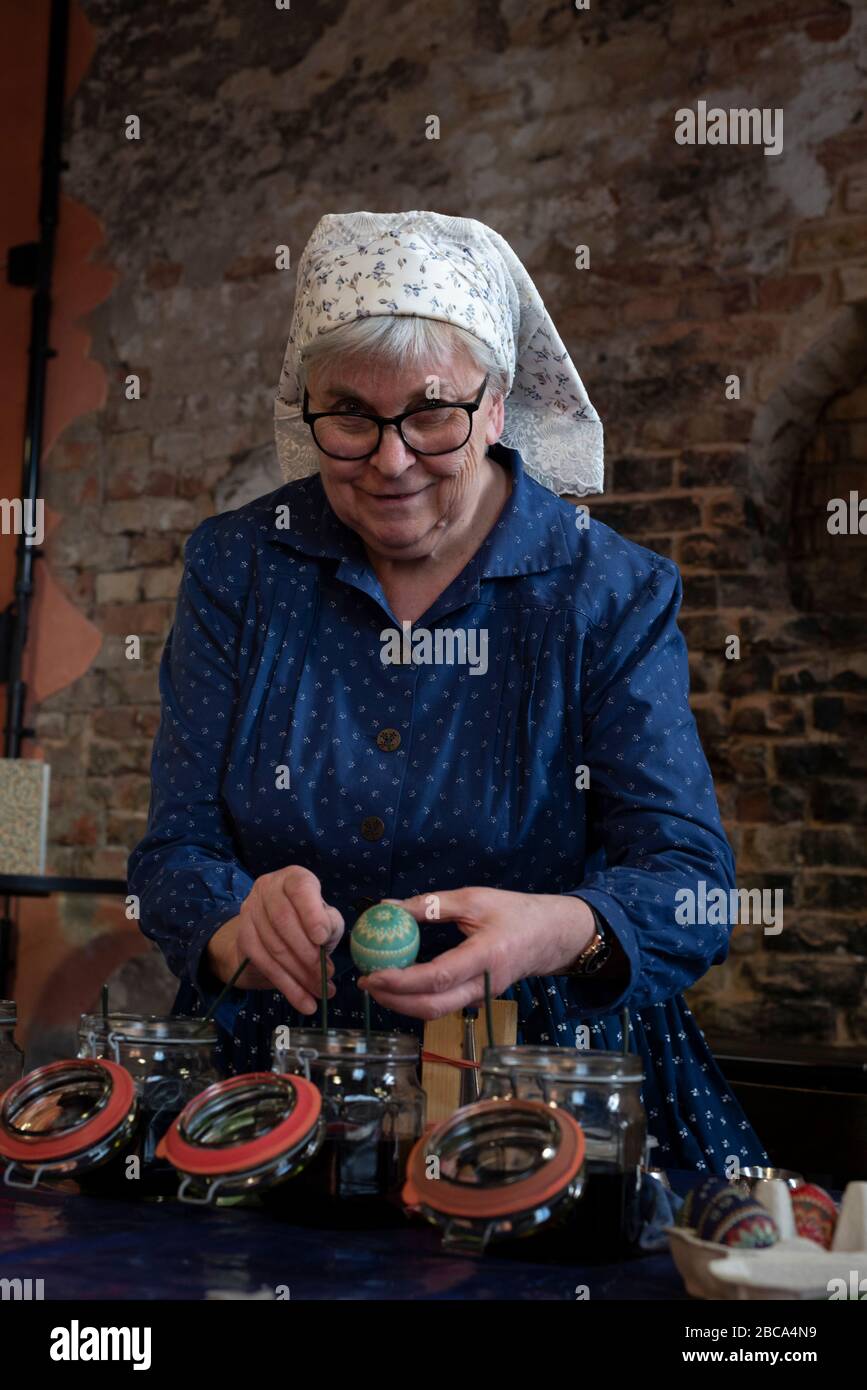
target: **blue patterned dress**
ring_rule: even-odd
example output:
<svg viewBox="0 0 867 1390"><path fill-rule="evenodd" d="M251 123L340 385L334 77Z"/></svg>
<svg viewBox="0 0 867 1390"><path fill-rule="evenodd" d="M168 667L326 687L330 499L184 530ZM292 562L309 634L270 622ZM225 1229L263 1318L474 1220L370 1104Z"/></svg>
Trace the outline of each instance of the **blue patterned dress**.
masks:
<svg viewBox="0 0 867 1390"><path fill-rule="evenodd" d="M681 992L727 956L730 926L676 924L677 890L734 885L734 865L688 699L687 652L676 622L682 591L677 566L596 522L576 525L576 508L528 477L518 452L496 444L489 455L512 474L513 488L494 527L467 565L412 628L487 630L487 664L383 664L381 631L400 628L356 533L336 518L317 474L200 524L187 543L177 610L159 668L162 714L154 745L149 828L129 859L129 891L140 898L140 923L181 981L176 1012L199 1014L215 996L202 954L213 932L237 913L257 876L297 862L312 870L348 927L371 902L470 886L583 896L609 924L628 960L628 978L529 977L506 993L518 1001L520 1042L574 1047L577 1027L587 1024L592 1048L621 1049L620 1008L631 1010L630 1046L645 1062L643 1097L660 1165L720 1173L729 1154L748 1164L767 1162L765 1151L730 1091ZM222 1060L229 1073L269 1067L271 1034L277 1023L309 1024L276 992L235 990L218 1011ZM360 1027L362 1010L346 934L334 956L337 996L329 1003L329 1022ZM463 939L453 923L423 923L421 961ZM420 1032L423 1024L373 1005L373 1027Z"/></svg>

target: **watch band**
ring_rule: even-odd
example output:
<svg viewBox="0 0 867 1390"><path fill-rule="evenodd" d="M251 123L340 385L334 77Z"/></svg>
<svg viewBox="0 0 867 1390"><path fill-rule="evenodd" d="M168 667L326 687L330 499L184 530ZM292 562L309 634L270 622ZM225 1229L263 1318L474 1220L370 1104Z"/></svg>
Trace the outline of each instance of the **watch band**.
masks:
<svg viewBox="0 0 867 1390"><path fill-rule="evenodd" d="M570 975L585 978L598 972L610 957L612 948L609 928L592 905L581 899L590 910L593 916L595 927L595 935L571 965L567 973Z"/></svg>

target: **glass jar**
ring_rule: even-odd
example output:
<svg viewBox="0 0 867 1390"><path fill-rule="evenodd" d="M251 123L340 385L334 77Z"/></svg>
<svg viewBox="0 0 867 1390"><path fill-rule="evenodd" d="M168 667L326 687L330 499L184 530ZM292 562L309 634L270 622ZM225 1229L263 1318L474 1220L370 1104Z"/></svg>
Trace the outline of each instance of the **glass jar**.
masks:
<svg viewBox="0 0 867 1390"><path fill-rule="evenodd" d="M314 1221L318 1224L365 1224L369 1219L379 1224L390 1217L401 1222L400 1191L409 1152L424 1129L425 1097L418 1080L419 1039L408 1034L337 1030L296 1029L283 1026L275 1030L273 1052L275 1073L305 1077L321 1092L326 1131L321 1149L298 1179L279 1191L294 1204L293 1219Z"/></svg>
<svg viewBox="0 0 867 1390"><path fill-rule="evenodd" d="M555 1235L575 1210L585 1182L585 1140L580 1126L566 1110L537 1101L512 1098L480 1101L461 1108L422 1137L411 1150L403 1193L405 1205L442 1229L444 1246L463 1253L482 1254L491 1242L504 1248L516 1241L525 1258L535 1258L542 1233ZM534 1236L532 1253L527 1254L524 1241Z"/></svg>
<svg viewBox="0 0 867 1390"><path fill-rule="evenodd" d="M104 1057L124 1067L131 1074L142 1112L144 1125L141 1153L143 1187L150 1195L175 1192L176 1174L170 1164L156 1155L157 1145L187 1103L219 1078L216 1057L217 1027L211 1022L203 1026L201 1019L120 1014L82 1016L79 1031L79 1054L93 1058Z"/></svg>
<svg viewBox="0 0 867 1390"><path fill-rule="evenodd" d="M482 1097L487 1098L517 1097L566 1109L580 1125L586 1140L586 1186L581 1202L577 1204L569 1236L576 1258L586 1255L603 1257L623 1253L634 1245L640 1232L640 1187L645 1148L646 1116L640 1095L644 1076L642 1061L636 1054L517 1045L484 1050L481 1068Z"/></svg>
<svg viewBox="0 0 867 1390"><path fill-rule="evenodd" d="M31 1188L43 1178L74 1178L86 1187L88 1178L99 1172L103 1181L121 1182L127 1169L127 1160L138 1152L141 1133L140 1109L131 1076L121 1067L106 1060L79 1059L56 1062L36 1069L9 1087L0 1101L0 1156L5 1161L4 1181L7 1186Z"/></svg>
<svg viewBox="0 0 867 1390"><path fill-rule="evenodd" d="M17 1008L14 1001L0 1000L0 1095L22 1075L24 1056L15 1043L14 1033L17 1022Z"/></svg>
<svg viewBox="0 0 867 1390"><path fill-rule="evenodd" d="M158 1156L167 1158L182 1177L177 1196L184 1202L201 1205L259 1195L296 1176L317 1153L326 1134L321 1095L315 1086L304 1078L266 1073L247 1073L216 1083L188 1103L157 1147Z"/></svg>

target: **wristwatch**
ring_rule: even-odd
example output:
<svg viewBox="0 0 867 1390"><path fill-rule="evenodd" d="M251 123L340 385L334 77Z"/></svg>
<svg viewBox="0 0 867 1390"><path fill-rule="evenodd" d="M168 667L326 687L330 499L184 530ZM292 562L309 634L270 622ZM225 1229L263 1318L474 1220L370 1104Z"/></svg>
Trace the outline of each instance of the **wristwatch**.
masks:
<svg viewBox="0 0 867 1390"><path fill-rule="evenodd" d="M592 905L581 899L592 913L595 926L595 934L589 943L573 962L566 973L571 976L586 977L596 974L610 958L612 949L610 929Z"/></svg>

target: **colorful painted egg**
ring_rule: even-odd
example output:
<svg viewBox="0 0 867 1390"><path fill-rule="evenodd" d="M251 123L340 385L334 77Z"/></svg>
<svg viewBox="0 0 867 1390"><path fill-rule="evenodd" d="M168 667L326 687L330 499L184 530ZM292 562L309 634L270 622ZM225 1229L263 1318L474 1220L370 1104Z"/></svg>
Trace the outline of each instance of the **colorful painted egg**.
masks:
<svg viewBox="0 0 867 1390"><path fill-rule="evenodd" d="M694 1228L697 1224L697 1216L715 1195L730 1190L730 1183L724 1179L714 1176L710 1176L703 1179L688 1192L681 1210L678 1214L678 1222L683 1225Z"/></svg>
<svg viewBox="0 0 867 1390"><path fill-rule="evenodd" d="M777 1225L767 1210L752 1198L744 1196L728 1182L720 1179L708 1179L696 1189L692 1208L695 1232L699 1239L736 1248L763 1248L777 1243L779 1236Z"/></svg>
<svg viewBox="0 0 867 1390"><path fill-rule="evenodd" d="M791 1198L796 1230L799 1236L812 1240L825 1249L830 1249L837 1220L837 1208L829 1193L819 1186L812 1184L803 1184L792 1191Z"/></svg>
<svg viewBox="0 0 867 1390"><path fill-rule="evenodd" d="M405 969L416 960L420 945L419 927L414 917L400 906L388 903L380 903L364 911L354 924L350 937L350 950L353 960L362 974L390 968Z"/></svg>

